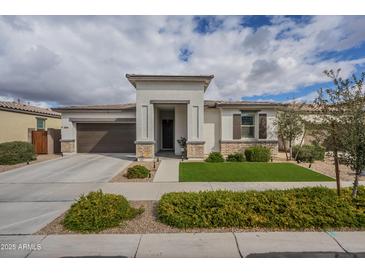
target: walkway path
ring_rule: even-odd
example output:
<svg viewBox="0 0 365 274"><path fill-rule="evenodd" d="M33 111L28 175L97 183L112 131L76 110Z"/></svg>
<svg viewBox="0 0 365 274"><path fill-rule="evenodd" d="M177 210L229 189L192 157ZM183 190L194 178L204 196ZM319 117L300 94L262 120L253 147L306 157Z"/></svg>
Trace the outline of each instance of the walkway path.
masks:
<svg viewBox="0 0 365 274"><path fill-rule="evenodd" d="M156 173L153 181L156 182L178 182L179 180L179 167L180 159L172 158L162 158L161 162Z"/></svg>
<svg viewBox="0 0 365 274"><path fill-rule="evenodd" d="M365 232L247 232L245 233L185 233L151 234L85 235L54 235L0 236L0 242L9 244L12 249L0 250L0 257L139 257L143 258L150 257L226 257L230 258L239 257L365 257Z"/></svg>
<svg viewBox="0 0 365 274"><path fill-rule="evenodd" d="M130 200L159 200L164 193L173 192L179 192L184 191L188 192L193 191L216 190L222 189L223 190L241 191L254 190L281 189L299 188L303 187L324 186L332 188L336 188L336 182L231 182L198 182L170 183L166 182L160 183L133 183L108 183L100 185L100 188L105 192L125 195L124 196ZM341 182L342 187L352 186L352 182ZM365 182L361 182L360 185L365 185Z"/></svg>

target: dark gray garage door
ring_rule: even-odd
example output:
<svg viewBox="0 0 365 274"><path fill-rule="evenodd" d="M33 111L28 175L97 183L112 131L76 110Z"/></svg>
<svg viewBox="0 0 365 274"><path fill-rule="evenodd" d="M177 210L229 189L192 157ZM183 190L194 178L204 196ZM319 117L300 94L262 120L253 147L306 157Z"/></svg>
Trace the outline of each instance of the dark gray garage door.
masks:
<svg viewBox="0 0 365 274"><path fill-rule="evenodd" d="M106 123L102 124L94 123L78 123L77 126L77 151L83 153L130 153L135 152L135 146L134 142L136 137L136 124L118 124Z"/></svg>

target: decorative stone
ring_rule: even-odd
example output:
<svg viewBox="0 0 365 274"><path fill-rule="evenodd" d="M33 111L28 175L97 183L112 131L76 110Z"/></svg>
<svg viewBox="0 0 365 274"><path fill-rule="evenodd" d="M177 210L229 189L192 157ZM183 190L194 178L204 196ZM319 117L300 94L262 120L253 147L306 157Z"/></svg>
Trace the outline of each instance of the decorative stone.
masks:
<svg viewBox="0 0 365 274"><path fill-rule="evenodd" d="M75 151L75 141L73 140L61 140L61 152L64 153L74 153Z"/></svg>
<svg viewBox="0 0 365 274"><path fill-rule="evenodd" d="M154 158L155 154L154 150L155 146L153 143L137 143L136 146L136 157L141 160L142 159L147 158L149 159Z"/></svg>
<svg viewBox="0 0 365 274"><path fill-rule="evenodd" d="M228 156L229 154L238 153L236 152L244 153L245 149L253 146L260 145L267 147L271 149L272 155L276 155L278 151L278 142L276 141L244 141L238 140L236 141L221 141L220 144L220 151L224 157Z"/></svg>
<svg viewBox="0 0 365 274"><path fill-rule="evenodd" d="M203 142L198 141L200 142L187 142L187 157L188 159L197 158L204 158L204 144L205 142L201 141Z"/></svg>

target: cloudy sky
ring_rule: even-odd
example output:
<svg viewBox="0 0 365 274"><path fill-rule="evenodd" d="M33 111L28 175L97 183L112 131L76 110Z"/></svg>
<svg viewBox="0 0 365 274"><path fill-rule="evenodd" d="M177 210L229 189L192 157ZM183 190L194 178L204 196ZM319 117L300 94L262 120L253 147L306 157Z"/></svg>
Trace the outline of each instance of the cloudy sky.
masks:
<svg viewBox="0 0 365 274"><path fill-rule="evenodd" d="M129 102L136 100L134 90L125 77L125 73L154 74L214 74L215 78L206 94L206 98L232 100L267 100L284 101L294 98L312 100L318 88L328 86L328 79L322 74L323 70L341 68L344 77L365 70L365 16L318 16L314 17L228 16L209 17L189 16L80 16L36 16L16 17L0 16L0 100L13 100L19 99L43 106L51 106L85 104L103 104Z"/></svg>

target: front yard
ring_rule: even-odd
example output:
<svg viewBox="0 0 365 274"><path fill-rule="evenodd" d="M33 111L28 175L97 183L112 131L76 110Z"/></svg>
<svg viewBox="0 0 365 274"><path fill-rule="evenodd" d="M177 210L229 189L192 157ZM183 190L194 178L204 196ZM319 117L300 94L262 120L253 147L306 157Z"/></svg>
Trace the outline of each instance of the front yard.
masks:
<svg viewBox="0 0 365 274"><path fill-rule="evenodd" d="M287 182L326 181L334 181L334 179L325 175L315 172L311 170L292 163L270 163L248 162L216 163L191 162L187 163L180 163L179 172L179 181L182 182Z"/></svg>

